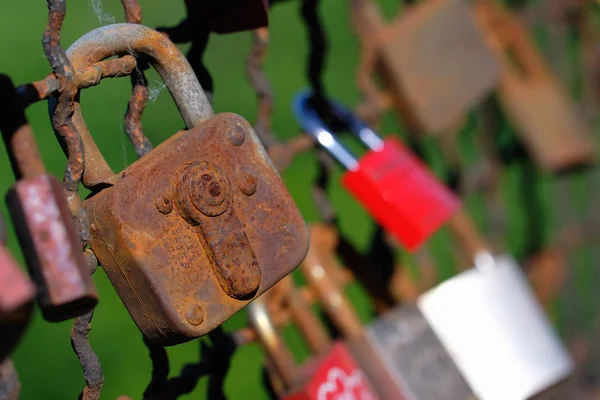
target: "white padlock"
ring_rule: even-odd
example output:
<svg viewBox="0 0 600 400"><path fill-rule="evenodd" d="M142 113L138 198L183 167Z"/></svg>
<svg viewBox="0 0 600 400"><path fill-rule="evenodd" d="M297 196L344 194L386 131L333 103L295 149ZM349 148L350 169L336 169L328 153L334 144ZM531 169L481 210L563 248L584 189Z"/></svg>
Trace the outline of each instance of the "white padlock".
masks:
<svg viewBox="0 0 600 400"><path fill-rule="evenodd" d="M477 396L481 400L526 400L565 379L573 373L573 362L536 298L519 266L510 256L493 257L489 252L479 252L475 258L476 268L468 270L444 282L421 296L418 300L418 306Z"/></svg>

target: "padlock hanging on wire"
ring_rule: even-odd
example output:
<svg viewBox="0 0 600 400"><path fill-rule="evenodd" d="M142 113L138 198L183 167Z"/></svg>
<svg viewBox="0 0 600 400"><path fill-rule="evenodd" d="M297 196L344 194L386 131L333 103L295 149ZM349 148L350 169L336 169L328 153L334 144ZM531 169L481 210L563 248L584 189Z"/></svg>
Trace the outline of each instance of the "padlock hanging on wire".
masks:
<svg viewBox="0 0 600 400"><path fill-rule="evenodd" d="M159 33L143 25L115 24L96 29L82 37L66 51L74 70L85 68L112 56L133 51L143 54L162 77L180 111L188 129L177 133L119 173L113 172L94 142L83 118L79 95L75 100L73 122L82 139L85 150L84 186L95 190L84 202L82 207L92 220L90 246L135 322L147 339L156 344L173 345L207 334L293 270L304 257L308 246L306 226L293 200L271 163L250 124L240 116L230 113L214 114L205 94L189 64L176 46Z"/></svg>
<svg viewBox="0 0 600 400"><path fill-rule="evenodd" d="M81 315L92 309L97 304L97 294L84 258L82 244L76 231L71 212L64 196L62 184L45 170L31 127L28 123L12 80L4 74L0 74L0 99L4 105L0 110L0 130L7 149L13 171L17 181L7 194L6 199L10 214L32 278L39 288L38 301L44 318L50 321L61 321Z"/></svg>
<svg viewBox="0 0 600 400"><path fill-rule="evenodd" d="M352 112L336 102L330 102L332 111L362 143L368 147L368 153L359 160L337 140L333 132L329 131L325 124L318 115L311 102L311 95L307 90L297 95L293 104L294 114L302 129L317 140L347 171L342 178L342 184L395 239L410 251L415 251L432 235L444 225L461 207L460 200L429 171L426 165L410 152L408 148L395 138L382 139Z"/></svg>
<svg viewBox="0 0 600 400"><path fill-rule="evenodd" d="M422 295L417 302L421 311L454 360L478 398L482 400L521 400L543 398L536 396L550 395L555 391L567 390L568 396L551 398L574 398L569 385L569 378L573 372L573 362L535 296L522 270L510 255L494 256L482 249L475 256L475 268L466 271L444 282Z"/></svg>
<svg viewBox="0 0 600 400"><path fill-rule="evenodd" d="M259 340L277 377L281 381L283 388L282 398L286 400L317 400L333 398L355 398L363 400L379 400L371 384L344 344L340 342L334 343L328 351L309 360L301 366L297 364L276 328L268 309L266 300L262 297L253 301L247 308L247 313L250 324L256 332Z"/></svg>
<svg viewBox="0 0 600 400"><path fill-rule="evenodd" d="M335 275L342 267L338 264L334 254L323 246L328 230L325 225L315 225L310 228L311 242L307 256L299 268L314 291L325 312L345 340L346 345L382 399L449 400L474 400L471 390L452 360L421 313L414 305L406 304L398 306L382 315L374 322L367 326L363 326L354 308L344 292L343 288L335 279Z"/></svg>

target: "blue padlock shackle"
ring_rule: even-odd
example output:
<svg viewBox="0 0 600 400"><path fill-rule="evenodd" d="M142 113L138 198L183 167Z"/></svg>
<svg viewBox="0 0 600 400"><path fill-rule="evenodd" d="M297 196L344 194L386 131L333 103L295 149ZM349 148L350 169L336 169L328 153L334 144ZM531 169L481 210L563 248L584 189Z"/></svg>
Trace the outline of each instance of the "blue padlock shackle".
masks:
<svg viewBox="0 0 600 400"><path fill-rule="evenodd" d="M293 113L302 130L316 139L318 143L322 146L340 163L348 170L354 170L358 168L358 161L356 157L341 144L320 117L310 101L314 94L308 90L303 90L294 97L292 104ZM351 133L355 136L371 150L378 151L384 146L383 142L373 130L350 109L335 101L329 99L331 110L339 119L345 123Z"/></svg>

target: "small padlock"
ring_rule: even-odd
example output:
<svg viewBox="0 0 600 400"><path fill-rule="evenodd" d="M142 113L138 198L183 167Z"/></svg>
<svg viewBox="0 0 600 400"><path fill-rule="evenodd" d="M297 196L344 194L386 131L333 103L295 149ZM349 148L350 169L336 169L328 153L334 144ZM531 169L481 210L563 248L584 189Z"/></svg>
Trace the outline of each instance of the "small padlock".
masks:
<svg viewBox="0 0 600 400"><path fill-rule="evenodd" d="M31 282L20 269L6 247L3 238L3 234L4 226L0 218L0 365L9 354L10 354L21 337L24 330L31 316L32 308L32 304L35 297L35 288Z"/></svg>
<svg viewBox="0 0 600 400"><path fill-rule="evenodd" d="M162 77L176 102L189 129L178 133L118 174L113 174L85 128L79 103L75 104L74 122L84 141L86 169L82 180L96 189L83 205L91 221L91 247L135 322L149 340L165 345L172 345L204 335L214 329L295 268L306 255L308 241L306 226L295 204L267 156L249 123L236 114L224 113L215 116L209 103L186 59L172 42L156 31L140 25L118 24L100 28L87 34L71 46L67 53L75 70L115 55L133 51L146 56Z"/></svg>
<svg viewBox="0 0 600 400"><path fill-rule="evenodd" d="M300 267L306 279L315 291L325 311L346 340L347 346L382 399L408 399L423 400L452 399L461 400L474 399L472 392L431 328L417 308L412 305L403 305L381 315L379 319L364 329L354 309L341 288L336 283L334 278L336 261L332 253L324 254L319 244L312 241L307 256ZM317 225L311 228L311 236L321 228Z"/></svg>
<svg viewBox="0 0 600 400"><path fill-rule="evenodd" d="M32 278L39 287L38 301L45 319L52 321L62 321L82 314L93 308L97 302L97 295L83 256L83 249L75 229L70 211L64 196L62 186L56 178L47 174L39 153L31 128L28 124L13 83L8 76L0 74L0 95L3 105L0 109L0 128L17 182L8 193L6 199L10 214Z"/></svg>
<svg viewBox="0 0 600 400"><path fill-rule="evenodd" d="M486 42L484 34L478 25L467 2L463 0L428 0L406 7L391 25L386 23L373 0L353 0L351 10L355 26L365 45L375 46L377 70L384 82L385 88L391 92L395 107L408 123L427 133L439 133L450 128L494 90L500 75L500 62Z"/></svg>
<svg viewBox="0 0 600 400"><path fill-rule="evenodd" d="M342 343L335 343L327 353L321 356L310 359L301 368L297 365L292 355L285 345L272 321L265 300L259 297L246 308L250 324L257 333L260 342L278 376L284 384L285 392L282 398L289 400L326 400L340 398L362 400L374 400L378 399L369 381L353 359L348 350Z"/></svg>
<svg viewBox="0 0 600 400"><path fill-rule="evenodd" d="M477 14L482 25L486 27L489 42L494 43L498 54L502 59L504 67L498 90L501 103L534 161L546 171L558 172L592 164L595 160L596 147L590 131L583 118L578 112L574 103L533 44L525 29L518 20L500 5L488 0L475 1Z"/></svg>
<svg viewBox="0 0 600 400"><path fill-rule="evenodd" d="M418 301L419 308L480 400L522 400L540 396L547 390L569 378L573 371L573 362L543 311L520 268L510 256L496 257L485 251L480 251L475 258L476 269L468 270L446 281L421 296Z"/></svg>
<svg viewBox="0 0 600 400"><path fill-rule="evenodd" d="M304 131L315 138L340 164L348 170L342 178L342 184L369 212L378 223L394 236L396 240L410 251L415 251L434 233L456 213L460 207L460 201L451 191L446 188L410 150L394 137L382 141L373 130L361 121L349 110L337 103L330 101L332 112L371 150L358 161L329 131L312 106L310 93L302 92L295 99L293 106L295 116Z"/></svg>

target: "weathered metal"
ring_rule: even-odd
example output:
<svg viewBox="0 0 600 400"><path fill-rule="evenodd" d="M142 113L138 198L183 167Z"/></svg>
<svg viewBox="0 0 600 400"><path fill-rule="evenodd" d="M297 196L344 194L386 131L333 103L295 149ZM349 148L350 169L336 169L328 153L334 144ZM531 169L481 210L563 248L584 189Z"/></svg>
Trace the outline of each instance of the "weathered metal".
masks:
<svg viewBox="0 0 600 400"><path fill-rule="evenodd" d="M149 340L166 345L188 340L208 333L296 267L305 255L307 244L306 227L293 201L272 166L249 124L237 115L225 113L214 116L211 107L184 57L166 37L146 27L128 24L118 24L97 29L77 41L67 52L75 69L83 68L114 55L133 51L144 57L158 70L172 94L190 130L179 132L120 174L113 174L95 145L82 118L80 106L76 101L74 121L85 143L84 185L97 190L83 204L91 219L91 246L135 321Z"/></svg>
<svg viewBox="0 0 600 400"><path fill-rule="evenodd" d="M125 130L139 158L151 151L153 147L149 140L144 133L141 120L143 111L150 96L147 79L143 70L148 66L142 58L131 77L132 83L132 94L128 106L125 119ZM125 18L127 23L141 24L142 20L142 10L137 0L121 0L125 11Z"/></svg>
<svg viewBox="0 0 600 400"><path fill-rule="evenodd" d="M595 147L589 129L575 108L574 104L535 47L524 28L514 16L500 5L490 0L481 0L474 3L479 22L485 28L488 41L502 60L503 68L499 89L499 99L534 161L543 169L552 172L558 172L592 164L595 159Z"/></svg>
<svg viewBox="0 0 600 400"><path fill-rule="evenodd" d="M385 89L390 92L392 102L396 110L413 130L439 134L450 128L472 108L493 90L499 79L500 67L498 60L485 41L483 33L477 25L467 4L460 0L428 1L409 6L392 24L386 24L375 4L369 0L353 0L351 10L354 26L363 43L364 51L358 77L359 86L376 107L385 107L390 101L382 97L379 90L371 80L371 73L375 67L385 85Z"/></svg>
<svg viewBox="0 0 600 400"><path fill-rule="evenodd" d="M31 274L40 289L38 300L45 318L51 321L62 321L89 311L97 303L97 294L87 271L80 240L75 230L70 210L64 197L63 188L56 178L47 174L41 160L33 134L18 100L18 95L9 77L0 74L0 95L5 106L0 109L0 130L8 151L14 173L18 181L11 189L6 198L17 234Z"/></svg>

